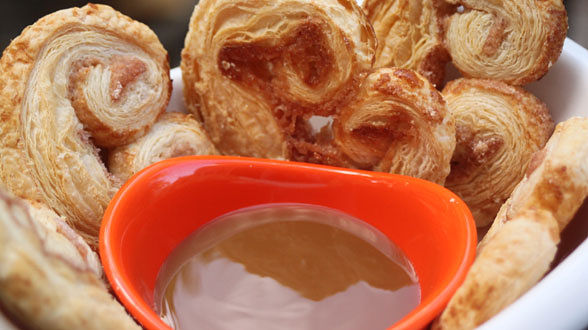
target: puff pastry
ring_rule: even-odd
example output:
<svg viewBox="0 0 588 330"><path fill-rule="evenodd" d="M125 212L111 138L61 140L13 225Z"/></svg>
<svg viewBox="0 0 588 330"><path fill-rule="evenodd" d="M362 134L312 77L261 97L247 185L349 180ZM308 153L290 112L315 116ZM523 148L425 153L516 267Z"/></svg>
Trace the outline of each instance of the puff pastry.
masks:
<svg viewBox="0 0 588 330"><path fill-rule="evenodd" d="M269 158L296 159L305 157L306 150L295 150L295 141L311 141L313 137L308 120L313 116L332 116L341 105L347 103L357 92L362 74L372 66L377 41L372 28L354 0L305 0L261 1L205 0L198 3L192 16L182 55L181 67L183 75L186 105L191 112L201 115L205 128L221 153Z"/></svg>
<svg viewBox="0 0 588 330"><path fill-rule="evenodd" d="M455 117L457 144L451 163L451 171L444 186L461 196L471 210L478 227L488 226L495 217L500 207L510 195L515 186L523 177L532 154L544 146L553 130L554 123L545 104L528 92L520 88L510 86L500 81L462 78L448 83L442 93L449 109Z"/></svg>
<svg viewBox="0 0 588 330"><path fill-rule="evenodd" d="M454 120L449 112L441 95L430 82L414 71L397 68L383 68L375 71L369 75L363 84L358 97L342 110L341 115L335 119L334 126L335 143L352 162L353 167L413 176L443 184L450 170L450 160L456 144Z"/></svg>
<svg viewBox="0 0 588 330"><path fill-rule="evenodd" d="M164 159L175 157L193 155L207 155L218 154L217 150L209 139L199 122L190 115L186 114L170 112L163 114L153 126L147 134L128 145L119 147L110 152L108 165L111 173L118 177L122 181L126 181L135 173L151 164Z"/></svg>
<svg viewBox="0 0 588 330"><path fill-rule="evenodd" d="M18 324L33 329L140 329L124 309L109 293L101 278L101 270L97 256L83 240L59 216L42 204L33 204L13 197L0 188L0 304Z"/></svg>
<svg viewBox="0 0 588 330"><path fill-rule="evenodd" d="M443 43L443 26L442 22L445 11L443 0L365 0L363 8L375 31L378 42L375 67L400 67L415 70L428 79L432 83L438 87L443 81L446 63L451 59Z"/></svg>
<svg viewBox="0 0 588 330"><path fill-rule="evenodd" d="M493 1L471 0L446 0L450 3L461 5L463 9L452 15L448 20L446 30L446 44L455 66L467 77L486 78L501 80L514 85L522 85L537 80L543 76L560 55L567 32L567 13L561 0L546 1L530 0L503 0Z"/></svg>
<svg viewBox="0 0 588 330"><path fill-rule="evenodd" d="M92 244L96 247L101 216L117 186L101 161L98 148L126 144L142 135L165 109L171 90L167 54L154 33L148 27L121 14L107 6L90 4L81 8L72 8L52 13L28 27L6 48L0 61L0 111L2 115L0 122L0 180L18 196L44 202L62 216Z"/></svg>
<svg viewBox="0 0 588 330"><path fill-rule="evenodd" d="M450 301L446 309L437 321L434 328L451 329L460 329L473 328L488 320L523 294L538 281L547 272L555 254L561 231L572 218L588 194L588 118L572 118L558 125L544 148L536 153L523 180L518 184L507 201L501 208L491 228L478 247L478 255L464 282Z"/></svg>
<svg viewBox="0 0 588 330"><path fill-rule="evenodd" d="M449 161L454 145L453 121L448 117L444 101L432 85L411 70L397 69L372 70L376 44L375 35L367 19L353 1L336 1L332 0L234 1L201 1L194 10L182 57L185 99L190 110L201 116L213 142L221 153L270 158L278 158L407 174L442 182L447 174ZM431 142L432 157L423 155L426 142ZM377 115L368 114L371 110L378 111Z"/></svg>

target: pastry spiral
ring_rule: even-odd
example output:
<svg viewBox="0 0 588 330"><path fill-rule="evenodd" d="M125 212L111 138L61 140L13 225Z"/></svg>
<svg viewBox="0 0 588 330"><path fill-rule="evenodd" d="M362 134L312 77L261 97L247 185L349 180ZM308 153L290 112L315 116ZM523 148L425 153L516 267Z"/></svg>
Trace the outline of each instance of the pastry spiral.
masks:
<svg viewBox="0 0 588 330"><path fill-rule="evenodd" d="M431 83L438 87L443 81L446 63L451 59L443 43L443 29L442 22L444 11L440 0L397 0L393 1L385 0L365 0L363 8L375 31L378 42L375 67L399 67L411 69L426 77Z"/></svg>
<svg viewBox="0 0 588 330"><path fill-rule="evenodd" d="M440 94L431 83L414 71L397 68L383 68L375 71L368 76L363 85L357 98L344 108L333 124L334 128L335 143L352 162L353 167L413 176L443 184L450 170L450 160L455 148L455 134L454 119L448 111L445 102Z"/></svg>
<svg viewBox="0 0 588 330"><path fill-rule="evenodd" d="M510 86L500 81L462 78L448 83L442 93L449 109L455 118L457 145L451 163L451 171L444 186L461 196L471 210L478 227L486 226L494 219L500 207L507 199L516 185L523 177L532 154L544 146L553 130L553 121L545 104L528 92L520 88Z"/></svg>
<svg viewBox="0 0 588 330"><path fill-rule="evenodd" d="M371 68L374 56L376 41L372 27L353 0L305 0L261 1L205 0L198 3L192 16L182 55L181 67L183 75L186 105L191 112L201 116L206 130L221 153L268 158L305 159L307 150L295 150L296 141L312 141L314 137L309 122L312 116L332 116L357 93L362 74Z"/></svg>
<svg viewBox="0 0 588 330"><path fill-rule="evenodd" d="M126 181L135 173L151 164L164 159L175 157L193 155L207 155L218 154L217 150L209 139L199 123L190 115L170 112L163 114L153 126L147 134L128 145L115 148L109 155L109 166L110 172L116 176L122 181Z"/></svg>
<svg viewBox="0 0 588 330"><path fill-rule="evenodd" d="M542 150L535 153L524 178L516 187L507 201L501 208L492 226L478 247L478 255L461 286L456 292L433 328L450 329L464 329L473 328L483 323L514 301L540 280L547 271L555 255L560 233L582 204L588 193L588 119L575 117L557 125L553 135Z"/></svg>
<svg viewBox="0 0 588 330"><path fill-rule="evenodd" d="M0 188L0 306L26 328L38 329L140 329L125 310L109 293L101 278L101 268L97 256L83 240L59 217L52 211L40 203L29 203L11 196Z"/></svg>
<svg viewBox="0 0 588 330"><path fill-rule="evenodd" d="M353 1L333 1L284 0L280 1L201 1L194 11L182 56L182 69L185 85L185 98L189 109L201 116L213 142L222 153L269 158L279 158L372 170L389 171L443 182L449 170L449 160L455 144L454 129L441 96L427 80L412 71L399 68L372 70L376 41L374 33L366 18ZM424 155L427 142L431 143L431 155ZM317 122L325 124L319 128Z"/></svg>
<svg viewBox="0 0 588 330"><path fill-rule="evenodd" d="M451 3L462 5L464 10L453 14L448 20L446 30L446 43L454 65L467 77L496 79L515 85L522 85L537 80L543 76L560 55L567 32L567 15L562 1L516 0L483 1L479 0L446 0Z"/></svg>
<svg viewBox="0 0 588 330"><path fill-rule="evenodd" d="M44 202L62 216L92 244L96 246L101 216L117 186L101 161L98 148L126 144L142 135L165 109L171 90L167 54L154 33L148 27L121 14L107 6L90 4L81 8L72 8L50 14L24 30L5 50L0 61L0 109L3 117L0 123L0 178L17 196Z"/></svg>

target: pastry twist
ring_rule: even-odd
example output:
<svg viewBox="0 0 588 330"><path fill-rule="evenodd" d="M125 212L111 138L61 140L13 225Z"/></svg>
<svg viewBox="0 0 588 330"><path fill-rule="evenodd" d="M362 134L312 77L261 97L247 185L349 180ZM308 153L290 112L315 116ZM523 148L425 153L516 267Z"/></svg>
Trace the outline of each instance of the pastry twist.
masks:
<svg viewBox="0 0 588 330"><path fill-rule="evenodd" d="M560 233L572 218L588 194L588 118L575 117L557 125L553 134L543 149L535 153L525 176L516 187L507 201L501 208L489 231L478 247L478 255L461 286L456 292L433 328L448 329L470 329L482 324L518 298L539 281L547 271L555 255Z"/></svg>
<svg viewBox="0 0 588 330"><path fill-rule="evenodd" d="M207 136L200 123L194 119L191 115L171 112L163 114L153 126L147 134L128 145L116 148L109 153L109 159L108 166L112 174L116 176L122 181L126 181L135 173L151 164L164 159L175 157L193 155L207 155L218 154L217 150Z"/></svg>
<svg viewBox="0 0 588 330"><path fill-rule="evenodd" d="M33 329L140 329L125 310L109 293L101 278L102 273L98 257L83 240L55 213L40 203L30 203L20 200L0 189L0 305L21 325Z"/></svg>
<svg viewBox="0 0 588 330"><path fill-rule="evenodd" d="M471 210L478 227L486 226L493 220L500 207L507 199L516 185L523 177L533 153L544 146L553 130L553 121L545 104L528 92L520 88L510 86L499 81L463 78L449 82L443 90L443 95L456 121L457 146L451 162L451 171L444 186L461 196Z"/></svg>
<svg viewBox="0 0 588 330"><path fill-rule="evenodd" d="M333 116L340 105L348 102L357 92L362 74L372 66L376 44L374 33L369 23L353 0L332 1L328 0L311 1L307 0L260 1L204 0L197 5L192 16L182 55L181 69L183 74L186 105L191 112L201 116L212 141L222 153L257 157L290 159L303 158L295 148L295 141L313 139L309 122L310 116Z"/></svg>
<svg viewBox="0 0 588 330"><path fill-rule="evenodd" d="M146 26L103 5L88 5L81 8L72 8L50 14L27 28L7 47L0 61L0 108L2 116L0 123L0 152L2 159L0 166L0 178L17 196L44 202L62 216L92 244L96 246L101 217L117 185L101 161L98 148L126 144L142 135L165 109L171 90L167 54L154 33Z"/></svg>
<svg viewBox="0 0 588 330"><path fill-rule="evenodd" d="M442 22L444 11L443 2L438 0L397 0L393 1L385 0L365 0L363 8L375 31L378 42L375 67L399 67L411 69L426 77L430 82L437 86L443 82L446 63L451 59L443 43L443 27Z"/></svg>
<svg viewBox="0 0 588 330"><path fill-rule="evenodd" d="M455 144L453 121L448 117L445 104L438 92L418 74L400 68L372 70L376 42L375 35L368 21L353 1L336 1L332 0L226 1L202 1L196 7L192 17L181 64L185 86L184 91L188 109L201 116L213 142L221 153L270 158L279 158L411 175L442 182L449 171L449 160ZM427 141L431 144L431 156L424 155Z"/></svg>
<svg viewBox="0 0 588 330"><path fill-rule="evenodd" d="M441 95L430 82L417 73L410 70L397 68L381 68L370 74L364 82L357 98L344 108L334 123L335 142L345 155L350 158L353 167L413 176L443 184L450 171L450 159L456 145L454 120L447 110L446 104Z"/></svg>
<svg viewBox="0 0 588 330"><path fill-rule="evenodd" d="M543 76L560 55L567 32L567 15L562 1L516 0L483 1L478 0L445 0L450 3L462 5L463 9L452 15L448 20L446 30L446 44L455 66L467 77L486 78L501 80L514 85L522 85L537 80Z"/></svg>

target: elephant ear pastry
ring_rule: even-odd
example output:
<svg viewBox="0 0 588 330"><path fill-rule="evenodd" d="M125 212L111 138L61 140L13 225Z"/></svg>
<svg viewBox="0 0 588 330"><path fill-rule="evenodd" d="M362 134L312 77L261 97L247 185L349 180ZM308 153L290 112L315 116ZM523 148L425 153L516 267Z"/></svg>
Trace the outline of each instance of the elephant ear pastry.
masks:
<svg viewBox="0 0 588 330"><path fill-rule="evenodd" d="M309 121L312 116L332 116L357 93L363 74L372 67L376 45L375 32L354 0L291 0L285 1L205 0L199 2L193 13L182 53L181 69L183 74L185 99L188 109L203 119L204 126L220 153L269 158L305 160L317 151L298 147L308 142L313 144L315 138Z"/></svg>
<svg viewBox="0 0 588 330"><path fill-rule="evenodd" d="M175 157L193 155L211 155L218 154L217 150L209 139L199 122L194 119L191 115L171 112L162 115L159 120L155 123L147 134L128 145L119 147L113 150L109 155L109 170L122 181L128 180L132 175L151 164L164 159Z"/></svg>
<svg viewBox="0 0 588 330"><path fill-rule="evenodd" d="M446 63L451 59L443 43L443 28L442 23L444 10L440 0L365 0L363 8L375 31L378 42L375 67L399 67L406 68L416 71L427 78L430 82L438 86L443 82Z"/></svg>
<svg viewBox="0 0 588 330"><path fill-rule="evenodd" d="M561 232L572 218L588 194L588 119L575 117L557 125L553 134L543 149L535 153L525 176L516 187L507 201L501 208L490 229L478 247L478 255L461 286L457 291L440 317L434 324L433 329L466 329L473 328L485 322L517 299L541 279L547 271L555 255Z"/></svg>
<svg viewBox="0 0 588 330"><path fill-rule="evenodd" d="M125 310L109 293L101 278L102 275L97 256L83 240L59 216L42 204L29 202L13 197L0 188L0 303L3 312L7 312L17 324L26 328L39 329L140 329Z"/></svg>
<svg viewBox="0 0 588 330"><path fill-rule="evenodd" d="M441 95L430 82L417 73L410 70L397 68L382 68L371 73L364 82L357 98L344 108L333 124L334 128L335 142L340 150L351 160L353 167L413 176L443 184L450 170L450 160L455 148L455 131L454 120L449 112Z"/></svg>
<svg viewBox="0 0 588 330"><path fill-rule="evenodd" d="M72 8L50 14L24 30L5 50L0 61L0 110L2 117L0 124L0 152L2 159L0 166L0 179L18 196L43 202L69 221L73 228L80 232L86 240L96 248L101 217L117 186L101 161L98 147L112 147L126 144L144 134L166 107L171 91L167 54L154 33L146 26L103 5L88 5L81 8Z"/></svg>
<svg viewBox="0 0 588 330"><path fill-rule="evenodd" d="M567 14L562 1L510 0L489 1L475 0L448 0L448 2L461 5L460 10L448 19L446 30L446 44L455 66L467 77L496 79L515 85L523 85L541 78L560 55L567 32Z"/></svg>
<svg viewBox="0 0 588 330"><path fill-rule="evenodd" d="M451 171L444 186L461 196L471 210L478 227L487 226L493 220L501 206L510 195L515 186L523 177L533 154L544 146L553 130L553 123L546 105L527 91L498 81L477 79L461 79L449 82L442 92L449 109L456 121L457 146L451 162Z"/></svg>

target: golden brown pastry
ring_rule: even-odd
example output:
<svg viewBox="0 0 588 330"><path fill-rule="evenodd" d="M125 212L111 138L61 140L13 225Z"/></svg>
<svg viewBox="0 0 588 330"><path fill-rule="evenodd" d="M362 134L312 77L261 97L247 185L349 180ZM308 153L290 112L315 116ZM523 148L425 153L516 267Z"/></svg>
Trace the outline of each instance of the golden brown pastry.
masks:
<svg viewBox="0 0 588 330"><path fill-rule="evenodd" d="M490 230L478 247L478 255L467 275L465 281L452 298L433 328L446 329L470 329L482 324L518 298L542 278L554 257L560 233L576 212L588 194L588 118L579 118L575 117L557 125L555 131L544 148L536 153L523 180L517 185L509 199L501 208Z"/></svg>
<svg viewBox="0 0 588 330"><path fill-rule="evenodd" d="M541 209L549 211L557 222L560 233L569 222L580 206L588 193L588 132L588 118L573 117L557 125L553 134L544 148L533 155L525 176L513 191L510 197L500 209L489 231L480 244L479 249L483 247L501 227L505 223L521 211L527 209Z"/></svg>
<svg viewBox="0 0 588 330"><path fill-rule="evenodd" d="M495 80L465 79L450 81L443 90L443 95L449 109L455 118L457 145L451 163L451 171L444 186L461 196L471 210L478 227L488 226L495 217L500 207L510 195L515 186L523 177L533 153L544 146L553 130L553 121L545 104L525 90Z"/></svg>
<svg viewBox="0 0 588 330"><path fill-rule="evenodd" d="M438 87L443 81L446 63L451 59L443 43L443 0L365 0L363 8L375 31L378 42L375 67L399 67L411 69L426 77L432 83Z"/></svg>
<svg viewBox="0 0 588 330"><path fill-rule="evenodd" d="M17 195L28 199L42 201L68 220L93 246L97 246L97 238L102 214L117 186L101 161L97 147L111 147L127 143L142 135L165 109L171 90L167 54L154 33L148 27L121 14L107 6L90 4L81 8L66 9L48 15L27 28L6 48L0 61L0 154L2 158L0 165L0 180Z"/></svg>
<svg viewBox="0 0 588 330"><path fill-rule="evenodd" d="M334 127L335 143L351 161L353 167L413 176L443 184L450 170L450 160L456 144L454 120L447 109L446 104L441 95L430 82L414 71L397 68L382 68L371 73L364 82L357 98L344 108L339 117L335 118Z"/></svg>
<svg viewBox="0 0 588 330"><path fill-rule="evenodd" d="M31 329L140 329L124 309L109 293L101 278L101 271L97 256L81 238L64 221L48 208L39 203L31 204L7 194L4 190L0 190L0 304L18 324Z"/></svg>
<svg viewBox="0 0 588 330"><path fill-rule="evenodd" d="M567 32L567 15L562 0L543 1L533 0L502 0L494 1L472 0L446 0L447 2L460 5L459 10L448 19L446 29L446 44L455 66L467 77L498 79L514 85L522 85L537 80L543 76L560 55Z"/></svg>
<svg viewBox="0 0 588 330"><path fill-rule="evenodd" d="M191 116L187 114L170 112L163 114L153 126L147 134L128 145L119 147L113 150L109 155L109 170L122 181L128 180L132 175L151 164L164 159L175 157L193 155L211 155L218 154L216 149L202 128L200 123Z"/></svg>
<svg viewBox="0 0 588 330"><path fill-rule="evenodd" d="M186 105L190 111L202 117L205 128L221 153L269 158L304 159L309 152L295 149L296 141L311 141L314 137L308 121L313 115L332 116L356 94L363 74L372 67L376 44L373 29L354 0L284 0L280 1L226 0L205 0L198 3L192 16L182 55L181 67L183 75Z"/></svg>
<svg viewBox="0 0 588 330"><path fill-rule="evenodd" d="M201 1L194 11L182 56L185 100L190 111L202 117L205 128L221 153L270 158L278 158L406 174L442 182L449 171L449 159L454 147L453 121L447 117L444 101L432 85L411 71L397 68L377 70L371 69L375 52L376 40L370 24L354 2L329 0L235 1ZM428 141L431 145L431 155L423 155Z"/></svg>
<svg viewBox="0 0 588 330"><path fill-rule="evenodd" d="M549 212L533 212L527 211L521 213L504 227L478 255L465 280L450 301L445 311L432 327L434 329L472 329L483 323L509 305L541 279L547 270L555 255L559 238L556 224Z"/></svg>

